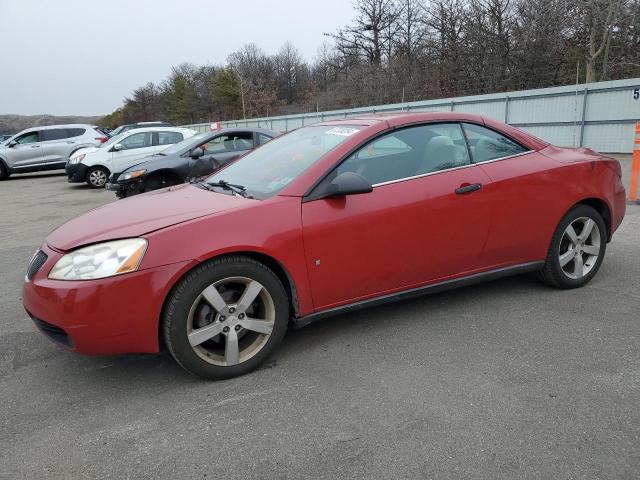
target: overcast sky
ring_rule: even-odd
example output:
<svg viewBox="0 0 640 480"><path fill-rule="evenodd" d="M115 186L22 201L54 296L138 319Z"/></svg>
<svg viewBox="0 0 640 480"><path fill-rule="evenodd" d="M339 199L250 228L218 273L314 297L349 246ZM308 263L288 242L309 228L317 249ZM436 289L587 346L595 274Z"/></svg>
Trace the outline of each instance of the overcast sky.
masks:
<svg viewBox="0 0 640 480"><path fill-rule="evenodd" d="M111 112L136 88L150 81L159 82L169 74L171 66L184 62L220 64L224 62L229 54L249 42L257 43L266 53L275 53L286 40L291 40L307 60L312 60L323 41L323 32L332 32L350 21L354 13L350 0L243 0L239 1L197 0L0 0L0 114L104 115Z"/></svg>

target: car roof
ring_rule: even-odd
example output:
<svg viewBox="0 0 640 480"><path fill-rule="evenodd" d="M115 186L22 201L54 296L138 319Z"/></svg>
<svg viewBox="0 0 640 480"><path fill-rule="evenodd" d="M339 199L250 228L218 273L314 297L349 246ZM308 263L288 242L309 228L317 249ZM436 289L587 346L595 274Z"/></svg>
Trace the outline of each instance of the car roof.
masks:
<svg viewBox="0 0 640 480"><path fill-rule="evenodd" d="M417 122L440 121L474 121L479 123L483 123L483 118L479 115L460 112L392 112L388 113L365 114L339 119L322 122L316 125L336 125L355 124L367 126L382 122L386 122L391 126L395 126Z"/></svg>
<svg viewBox="0 0 640 480"><path fill-rule="evenodd" d="M45 130L65 128L97 128L93 125L87 124L60 124L62 125L57 125L37 126L31 127L20 132L19 133L37 130Z"/></svg>
<svg viewBox="0 0 640 480"><path fill-rule="evenodd" d="M193 132L194 130L184 127L157 126L149 126L145 127L127 130L124 132L120 132L123 134L143 133L151 131L173 131L186 132L188 131Z"/></svg>
<svg viewBox="0 0 640 480"><path fill-rule="evenodd" d="M270 135L275 135L277 136L281 134L276 131L264 128L258 127L246 127L238 126L236 127L228 127L220 129L214 130L210 130L206 132L198 132L201 133L208 133L215 134L237 132L249 132L262 133Z"/></svg>

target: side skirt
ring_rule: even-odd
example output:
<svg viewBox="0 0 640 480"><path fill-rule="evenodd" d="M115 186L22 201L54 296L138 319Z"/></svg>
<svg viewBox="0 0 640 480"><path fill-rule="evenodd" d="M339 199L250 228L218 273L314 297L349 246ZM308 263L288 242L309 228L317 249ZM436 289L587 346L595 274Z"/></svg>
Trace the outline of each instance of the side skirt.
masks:
<svg viewBox="0 0 640 480"><path fill-rule="evenodd" d="M293 328L298 329L326 318L336 315L355 311L388 303L441 292L501 278L508 276L523 274L539 270L544 265L544 261L538 261L507 267L501 268L441 282L361 301L329 309L292 319Z"/></svg>

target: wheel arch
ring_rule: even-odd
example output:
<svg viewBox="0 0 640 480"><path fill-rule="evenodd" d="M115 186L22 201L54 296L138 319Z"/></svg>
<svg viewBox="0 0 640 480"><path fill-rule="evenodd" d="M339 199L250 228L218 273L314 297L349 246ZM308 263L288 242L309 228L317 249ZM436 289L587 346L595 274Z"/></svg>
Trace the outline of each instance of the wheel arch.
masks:
<svg viewBox="0 0 640 480"><path fill-rule="evenodd" d="M570 207L572 208L577 205L581 204L589 206L593 208L600 213L604 221L607 230L606 234L607 242L611 241L612 235L612 220L611 209L607 202L603 199L598 197L590 197L580 200Z"/></svg>
<svg viewBox="0 0 640 480"><path fill-rule="evenodd" d="M295 283L292 276L281 262L272 256L265 253L254 250L245 250L229 251L215 254L193 264L174 279L164 298L157 324L158 345L161 349L165 347L162 332L162 324L161 319L164 314L167 304L169 298L180 281L195 269L205 263L221 258L236 256L244 256L260 263L271 269L281 282L287 294L289 305L291 309L291 315L298 316L299 309Z"/></svg>
<svg viewBox="0 0 640 480"><path fill-rule="evenodd" d="M112 172L111 171L107 166L102 163L95 163L97 164L87 166L87 169L85 175L85 181L88 177L88 175L91 170L92 169L96 168L100 168L106 171L107 172L107 176L110 176Z"/></svg>

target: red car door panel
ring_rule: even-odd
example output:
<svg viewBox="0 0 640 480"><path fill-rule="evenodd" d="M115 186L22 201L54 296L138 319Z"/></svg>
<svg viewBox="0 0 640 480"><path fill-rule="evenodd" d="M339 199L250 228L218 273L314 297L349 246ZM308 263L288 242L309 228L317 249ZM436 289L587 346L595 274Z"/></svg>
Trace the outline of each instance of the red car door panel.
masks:
<svg viewBox="0 0 640 480"><path fill-rule="evenodd" d="M550 240L559 220L565 212L568 206L559 195L568 179L564 176L563 171L568 175L568 170L554 160L536 152L526 154L492 162L481 163L481 168L493 179L486 192L494 199L494 211L485 252L485 262L495 265L520 263L543 260L546 256Z"/></svg>
<svg viewBox="0 0 640 480"><path fill-rule="evenodd" d="M491 205L483 190L491 181L479 166L469 166L378 186L371 193L305 202L302 206L303 237L315 309L322 309L379 294L407 288L445 277L482 268L480 259L486 240L491 212ZM481 190L456 195L455 190L468 184L481 184Z"/></svg>

